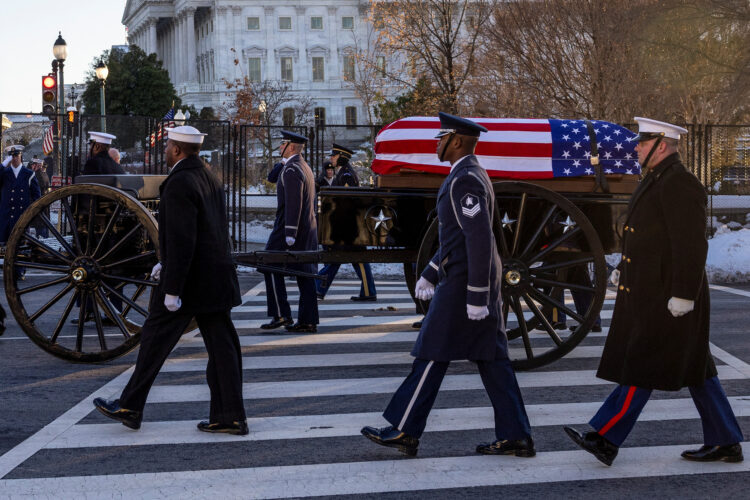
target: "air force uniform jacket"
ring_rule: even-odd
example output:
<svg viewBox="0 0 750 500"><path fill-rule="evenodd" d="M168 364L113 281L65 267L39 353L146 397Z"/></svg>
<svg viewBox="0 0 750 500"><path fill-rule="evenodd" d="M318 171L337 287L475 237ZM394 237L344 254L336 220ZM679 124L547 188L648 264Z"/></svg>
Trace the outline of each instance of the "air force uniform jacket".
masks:
<svg viewBox="0 0 750 500"><path fill-rule="evenodd" d="M299 155L290 157L280 172L277 184L277 211L273 229L266 246L266 250L317 250L318 245L315 209L316 198L314 177L309 166ZM290 247L286 246L286 237L295 238L295 243Z"/></svg>
<svg viewBox="0 0 750 500"><path fill-rule="evenodd" d="M359 186L359 179L356 173L349 163L348 161L341 166L339 170L336 174L334 178L334 185L338 186L342 186L355 187Z"/></svg>
<svg viewBox="0 0 750 500"><path fill-rule="evenodd" d="M40 188L33 171L25 167L21 166L17 177L10 166L0 169L0 242L5 243L17 221L28 206L41 196Z"/></svg>
<svg viewBox="0 0 750 500"><path fill-rule="evenodd" d="M444 181L438 193L437 212L439 223L439 249L421 275L437 287L412 353L415 357L435 361L468 360L493 360L507 358L507 342L504 332L501 302L501 263L492 230L495 198L490 179L473 154L461 159ZM469 320L466 310L466 304L489 307L489 316L480 321Z"/></svg>

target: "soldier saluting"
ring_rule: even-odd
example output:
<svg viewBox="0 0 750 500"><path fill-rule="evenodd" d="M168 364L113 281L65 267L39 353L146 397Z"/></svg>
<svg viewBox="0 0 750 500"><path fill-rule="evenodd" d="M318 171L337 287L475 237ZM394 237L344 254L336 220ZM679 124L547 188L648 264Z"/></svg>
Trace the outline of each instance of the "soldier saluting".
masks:
<svg viewBox="0 0 750 500"><path fill-rule="evenodd" d="M520 390L508 356L501 302L501 264L492 230L495 196L490 180L474 153L480 132L488 132L486 128L469 120L440 112L441 129L437 149L439 160L451 162L451 171L442 184L438 194L437 209L439 223L439 249L423 272L416 286L416 298L432 301L411 354L416 358L411 372L393 396L383 415L391 425L382 429L363 427L362 434L377 444L398 449L408 455L416 456L421 434L450 362L467 359L476 362L485 388L494 407L496 442L477 445L476 452L484 454L530 457L536 454Z"/></svg>
<svg viewBox="0 0 750 500"><path fill-rule="evenodd" d="M618 287L611 325L597 373L598 377L619 384L589 423L596 430L584 434L570 427L563 427L573 441L605 464L611 465L620 447L634 426L653 390L676 391L687 386L702 420L705 444L699 449L683 451L682 457L689 460L741 462L743 458L741 445L742 433L717 376L717 372L709 347L710 304L707 278L704 270L708 246L705 235L707 194L698 179L683 166L678 151L680 135L689 132L684 128L651 119L636 117L639 128L637 151L639 161L646 175L631 198L624 228L621 263L612 280Z"/></svg>

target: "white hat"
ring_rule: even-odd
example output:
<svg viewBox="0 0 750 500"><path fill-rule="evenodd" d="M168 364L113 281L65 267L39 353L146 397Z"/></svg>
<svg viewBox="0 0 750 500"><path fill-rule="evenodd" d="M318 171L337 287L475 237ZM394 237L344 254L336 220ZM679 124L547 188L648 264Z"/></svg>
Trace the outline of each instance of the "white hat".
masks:
<svg viewBox="0 0 750 500"><path fill-rule="evenodd" d="M89 136L89 141L91 141L102 144L109 145L112 143L112 140L116 139L116 136L114 135L102 132L95 132L91 131L88 132Z"/></svg>
<svg viewBox="0 0 750 500"><path fill-rule="evenodd" d="M4 152L7 154L11 154L19 152L21 152L25 149L23 145L10 145L5 148Z"/></svg>
<svg viewBox="0 0 750 500"><path fill-rule="evenodd" d="M636 117L633 119L637 122L639 129L638 140L648 140L660 136L669 138L679 140L681 134L687 134L688 130L684 128L671 124L647 118L640 117Z"/></svg>
<svg viewBox="0 0 750 500"><path fill-rule="evenodd" d="M187 143L202 144L207 133L202 133L197 129L191 126L179 126L172 128L165 128L168 135L168 139L171 139L175 141Z"/></svg>

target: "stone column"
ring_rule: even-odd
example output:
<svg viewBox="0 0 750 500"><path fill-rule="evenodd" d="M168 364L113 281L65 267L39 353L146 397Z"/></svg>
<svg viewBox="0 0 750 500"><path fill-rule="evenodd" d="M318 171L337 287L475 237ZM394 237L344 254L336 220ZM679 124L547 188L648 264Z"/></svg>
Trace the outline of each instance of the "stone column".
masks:
<svg viewBox="0 0 750 500"><path fill-rule="evenodd" d="M186 11L186 28L187 34L186 38L187 50L187 80L190 82L197 82L197 77L196 45L195 30L195 21L194 16L196 8L188 8Z"/></svg>
<svg viewBox="0 0 750 500"><path fill-rule="evenodd" d="M236 46L235 41L235 36L233 12L235 8L227 8L225 11L225 17L223 21L224 29L224 36L228 45L224 54L221 54L219 60L221 62L227 63L226 66L221 67L231 79L241 78L240 72L238 67L234 65L233 60L241 55L241 49ZM231 52L230 48L234 48L236 52Z"/></svg>
<svg viewBox="0 0 750 500"><path fill-rule="evenodd" d="M341 31L338 27L336 13L337 15L337 8L331 5L328 9L328 27L327 32L329 37L330 59L328 66L332 74L326 75L326 79L330 81L339 81L341 78L341 68L339 64L339 61L343 55L339 51L339 47L338 40L341 35Z"/></svg>
<svg viewBox="0 0 750 500"><path fill-rule="evenodd" d="M265 17L263 27L265 31L265 37L266 41L265 45L266 55L266 59L265 70L261 76L265 80L277 80L281 78L280 69L280 65L276 62L276 58L274 56L274 35L275 28L274 21L274 7L264 7L264 13Z"/></svg>
<svg viewBox="0 0 750 500"><path fill-rule="evenodd" d="M147 44L148 48L147 53L158 53L157 46L157 42L156 19L150 17L148 27L149 27L148 40Z"/></svg>
<svg viewBox="0 0 750 500"><path fill-rule="evenodd" d="M299 54L299 63L296 69L298 73L295 72L294 79L300 82L312 82L312 61L308 53L307 47L306 24L306 20L305 16L306 8L302 6L296 6L296 18L293 26L295 33L296 42L295 44ZM290 87L295 88L294 81Z"/></svg>

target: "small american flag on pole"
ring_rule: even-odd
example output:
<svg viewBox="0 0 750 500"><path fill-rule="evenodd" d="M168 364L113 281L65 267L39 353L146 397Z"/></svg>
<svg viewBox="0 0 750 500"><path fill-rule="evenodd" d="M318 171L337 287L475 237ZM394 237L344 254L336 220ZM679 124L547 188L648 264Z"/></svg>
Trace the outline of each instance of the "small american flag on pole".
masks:
<svg viewBox="0 0 750 500"><path fill-rule="evenodd" d="M471 118L489 130L480 136L476 151L479 161L492 178L537 179L594 175L595 170L591 162L592 151L586 120L487 118ZM405 168L446 175L450 170L449 162L440 162L436 154L437 140L435 136L440 128L438 117L408 117L389 124L378 133L375 144L375 157L371 169L378 174L395 173ZM640 174L640 168L635 151L636 134L619 125L599 120L590 120L595 132L598 149L599 162L605 174Z"/></svg>
<svg viewBox="0 0 750 500"><path fill-rule="evenodd" d="M149 140L151 146L155 145L157 141L161 140L163 136L163 130L165 127L174 127L174 122L170 120L174 119L175 113L174 108L171 108L164 116L161 121L158 125L156 130L150 135Z"/></svg>
<svg viewBox="0 0 750 500"><path fill-rule="evenodd" d="M43 151L44 155L48 155L52 153L54 148L53 139L53 133L54 123L52 123L47 129L44 135L43 140Z"/></svg>

